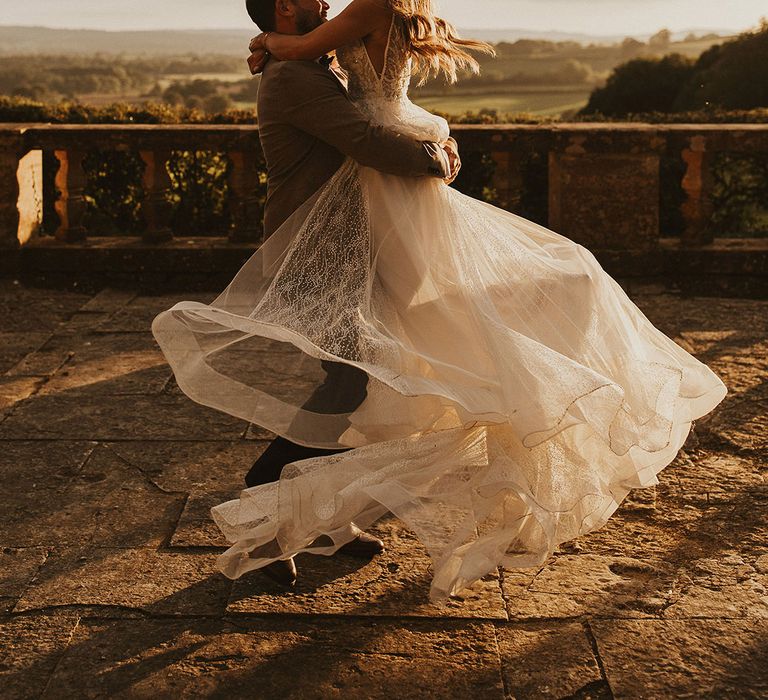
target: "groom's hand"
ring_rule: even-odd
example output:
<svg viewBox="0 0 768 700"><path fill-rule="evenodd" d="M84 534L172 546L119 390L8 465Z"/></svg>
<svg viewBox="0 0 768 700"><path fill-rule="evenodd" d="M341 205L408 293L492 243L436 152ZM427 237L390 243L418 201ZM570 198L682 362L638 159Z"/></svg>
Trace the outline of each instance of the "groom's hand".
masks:
<svg viewBox="0 0 768 700"><path fill-rule="evenodd" d="M461 160L459 154L457 142L450 136L446 141L440 144L441 147L445 152L447 154L450 166L450 175L443 180L447 184L451 184L457 177L461 168Z"/></svg>

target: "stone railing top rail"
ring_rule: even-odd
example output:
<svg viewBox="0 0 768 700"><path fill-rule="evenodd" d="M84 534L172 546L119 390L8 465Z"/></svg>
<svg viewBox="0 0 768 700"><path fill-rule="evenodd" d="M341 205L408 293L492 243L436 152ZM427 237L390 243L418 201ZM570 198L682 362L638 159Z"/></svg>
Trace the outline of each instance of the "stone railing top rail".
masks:
<svg viewBox="0 0 768 700"><path fill-rule="evenodd" d="M634 131L638 132L659 131L671 131L675 132L696 131L712 132L719 131L761 131L768 132L768 123L668 123L618 122L559 122L557 123L529 124L504 123L500 124L452 124L451 128L464 131L468 130L489 131L599 131ZM9 122L0 122L0 131L13 131L17 132L58 130L71 132L81 130L96 131L124 130L133 132L150 131L182 131L191 130L209 133L226 133L258 130L258 124L61 124L26 122L21 123Z"/></svg>
<svg viewBox="0 0 768 700"><path fill-rule="evenodd" d="M462 139L462 148L471 151L510 151L527 148L534 144L545 143L551 148L573 152L592 150L597 151L624 149L658 151L680 142L692 150L756 152L768 152L768 124L657 124L635 123L555 123L551 124L454 124L451 129ZM94 145L104 148L220 149L232 151L258 149L258 124L222 125L206 124L78 124L0 123L0 143L7 147L15 143L17 150L54 149Z"/></svg>

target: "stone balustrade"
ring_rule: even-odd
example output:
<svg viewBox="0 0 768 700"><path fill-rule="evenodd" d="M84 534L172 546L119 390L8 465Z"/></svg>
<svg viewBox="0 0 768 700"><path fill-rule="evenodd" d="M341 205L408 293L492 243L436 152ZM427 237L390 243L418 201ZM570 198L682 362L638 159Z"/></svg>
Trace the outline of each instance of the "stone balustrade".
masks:
<svg viewBox="0 0 768 700"><path fill-rule="evenodd" d="M547 205L547 223L552 229L594 250L654 251L660 244L660 162L665 155L675 154L683 163L681 183L685 198L680 209L684 222L682 244L692 246L707 243L712 207L711 195L713 158L719 153L768 154L768 125L649 125L633 124L457 125L453 131L467 160L478 155L490 156L495 166L491 184L500 202L512 209L527 176L525 166L534 152L546 166L546 180L539 185ZM26 156L31 153L53 154L59 165L55 177L55 207L58 218L57 239L66 242L82 241L89 234L84 226L86 175L82 161L91 150L137 152L144 164L142 214L146 224L144 241L157 244L170 240L172 207L168 195L172 184L166 164L174 151L213 151L227 154L231 240L257 241L261 234L261 211L258 194L263 162L256 125L70 125L4 124L0 126L0 247L13 248L30 239L29 222L36 218L18 207L25 200L25 188L41 186L42 173L25 171ZM32 163L51 162L37 157Z"/></svg>
<svg viewBox="0 0 768 700"><path fill-rule="evenodd" d="M87 179L83 163L87 153L93 151L132 151L138 153L144 165L142 184L144 192L141 208L146 227L143 237L146 242L161 243L173 238L170 227L172 206L168 196L171 189L171 180L167 166L173 151L210 151L227 153L230 166L227 173L231 215L231 239L236 240L257 240L261 235L261 208L258 201L259 174L263 164L257 128L248 126L212 125L0 125L0 247L14 247L27 236L19 236L18 226L21 216L18 210L19 183L24 179L18 164L24 154L34 151L53 154L59 165L55 177L55 209L59 219L55 235L59 241L74 242L85 240L87 232L83 225L86 206L84 195Z"/></svg>

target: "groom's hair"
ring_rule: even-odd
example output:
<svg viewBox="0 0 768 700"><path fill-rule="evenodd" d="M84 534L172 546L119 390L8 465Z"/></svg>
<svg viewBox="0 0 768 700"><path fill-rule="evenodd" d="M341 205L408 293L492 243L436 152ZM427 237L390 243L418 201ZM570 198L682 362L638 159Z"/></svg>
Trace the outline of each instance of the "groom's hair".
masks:
<svg viewBox="0 0 768 700"><path fill-rule="evenodd" d="M276 27L276 0L246 0L246 9L253 22L264 32L275 31Z"/></svg>

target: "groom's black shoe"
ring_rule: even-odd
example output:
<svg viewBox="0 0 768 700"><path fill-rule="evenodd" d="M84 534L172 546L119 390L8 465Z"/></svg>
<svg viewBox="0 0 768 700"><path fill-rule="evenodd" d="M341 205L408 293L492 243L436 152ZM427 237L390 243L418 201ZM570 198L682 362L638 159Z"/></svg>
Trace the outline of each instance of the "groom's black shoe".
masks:
<svg viewBox="0 0 768 700"><path fill-rule="evenodd" d="M367 533L363 532L346 544L339 548L338 553L361 558L371 558L383 552L385 548L383 541Z"/></svg>
<svg viewBox="0 0 768 700"><path fill-rule="evenodd" d="M285 560L278 560L260 569L267 577L280 584L287 587L293 587L297 580L297 569L293 558Z"/></svg>

